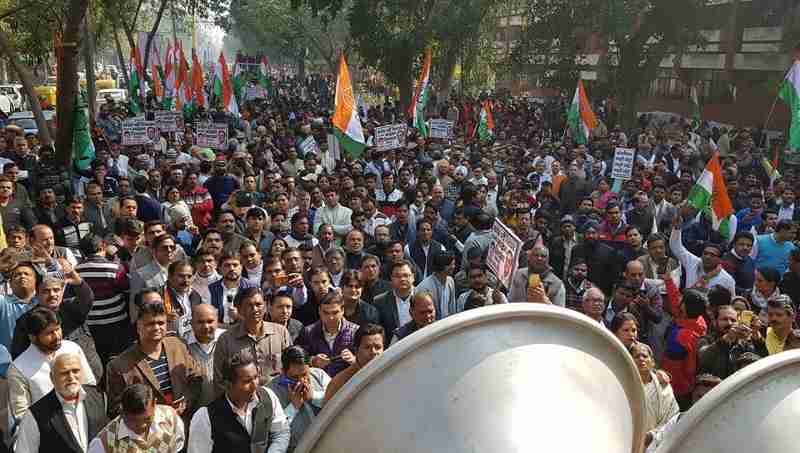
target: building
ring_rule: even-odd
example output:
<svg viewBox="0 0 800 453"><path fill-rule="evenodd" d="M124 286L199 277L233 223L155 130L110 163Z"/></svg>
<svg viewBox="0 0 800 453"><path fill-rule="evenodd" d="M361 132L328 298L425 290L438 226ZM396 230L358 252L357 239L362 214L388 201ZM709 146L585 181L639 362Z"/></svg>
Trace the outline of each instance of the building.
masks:
<svg viewBox="0 0 800 453"><path fill-rule="evenodd" d="M693 46L683 55L679 69L674 63L674 55L668 55L662 62L657 78L652 81L638 107L638 111L665 111L690 116L691 107L688 101L691 82L697 85L703 119L738 126L763 125L773 105L779 85L791 63L791 58L785 47L787 17L796 17L795 24L800 24L800 0L711 0L709 28L702 30L705 41L704 46ZM499 18L495 46L498 51L508 54L523 32L524 17L513 15ZM510 75L498 80L498 87L505 87L516 93L529 92L540 85L536 76L522 73ZM585 61L591 66L596 65L604 55L603 44L595 35L586 38ZM783 103L777 102L768 128L782 130L788 125L790 114ZM597 71L587 70L582 73L591 94L592 81L598 78Z"/></svg>

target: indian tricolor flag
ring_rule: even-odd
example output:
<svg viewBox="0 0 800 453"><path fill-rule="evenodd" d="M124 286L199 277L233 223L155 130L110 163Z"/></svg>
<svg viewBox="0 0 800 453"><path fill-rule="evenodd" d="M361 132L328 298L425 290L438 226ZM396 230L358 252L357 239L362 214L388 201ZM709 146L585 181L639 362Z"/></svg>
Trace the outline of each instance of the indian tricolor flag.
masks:
<svg viewBox="0 0 800 453"><path fill-rule="evenodd" d="M789 133L788 148L792 150L800 150L800 60L795 60L780 88L779 95L787 104L791 112L792 116L791 124Z"/></svg>
<svg viewBox="0 0 800 453"><path fill-rule="evenodd" d="M272 91L272 83L269 77L269 63L267 59L266 55L261 55L261 62L258 66L258 82L261 86L267 92L267 96L270 96Z"/></svg>
<svg viewBox="0 0 800 453"><path fill-rule="evenodd" d="M478 123L473 134L473 138L476 134L481 141L488 141L493 137L495 125L493 120L492 107L490 102L488 99L483 102Z"/></svg>
<svg viewBox="0 0 800 453"><path fill-rule="evenodd" d="M358 159L361 155L366 147L365 140L361 124L358 116L349 73L347 65L343 54L340 58L335 97L335 111L332 120L334 127L334 134L338 138L341 148L350 154L354 159Z"/></svg>
<svg viewBox="0 0 800 453"><path fill-rule="evenodd" d="M698 180L689 193L688 204L703 212L711 219L713 228L729 241L735 233L734 212L723 178L718 151L712 157Z"/></svg>
<svg viewBox="0 0 800 453"><path fill-rule="evenodd" d="M568 111L567 117L569 126L572 132L573 140L578 144L588 144L590 134L591 130L597 127L597 119L590 106L582 81L579 78L573 100Z"/></svg>
<svg viewBox="0 0 800 453"><path fill-rule="evenodd" d="M428 90L430 72L432 60L432 51L429 46L425 52L424 60L415 94L409 107L409 113L412 118L412 126L418 130L423 137L428 137L428 128L425 119L424 113L428 98L429 88Z"/></svg>
<svg viewBox="0 0 800 453"><path fill-rule="evenodd" d="M222 101L223 110L234 115L238 116L239 112L229 71L223 53L221 52L215 67L214 84L214 91L216 99Z"/></svg>

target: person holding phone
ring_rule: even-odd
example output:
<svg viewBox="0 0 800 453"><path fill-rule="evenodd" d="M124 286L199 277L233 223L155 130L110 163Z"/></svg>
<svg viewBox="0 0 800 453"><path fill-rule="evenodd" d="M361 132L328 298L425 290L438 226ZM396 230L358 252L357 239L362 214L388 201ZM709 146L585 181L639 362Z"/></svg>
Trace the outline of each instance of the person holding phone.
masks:
<svg viewBox="0 0 800 453"><path fill-rule="evenodd" d="M746 353L758 353L757 348L752 339L753 332L758 330L755 324L757 318L752 311L746 310L739 314L732 305L723 305L717 308L715 319L715 328L707 335L698 340L698 374L708 373L724 379L738 370L737 363L740 357Z"/></svg>

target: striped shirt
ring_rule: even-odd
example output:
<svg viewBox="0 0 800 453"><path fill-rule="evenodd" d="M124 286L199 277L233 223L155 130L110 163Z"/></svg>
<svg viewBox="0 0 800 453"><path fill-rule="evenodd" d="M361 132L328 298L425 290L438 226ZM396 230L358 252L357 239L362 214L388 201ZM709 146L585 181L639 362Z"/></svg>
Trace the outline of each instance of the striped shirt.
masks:
<svg viewBox="0 0 800 453"><path fill-rule="evenodd" d="M158 359L152 359L147 356L147 361L154 374L159 385L159 390L165 395L172 392L172 388L169 370L169 366L165 350L162 346L161 354Z"/></svg>
<svg viewBox="0 0 800 453"><path fill-rule="evenodd" d="M91 288L95 297L95 301L88 315L87 322L88 326L104 326L128 321L129 317L127 304L128 298L129 283L123 266L99 256L90 256L88 260L75 268L81 277Z"/></svg>

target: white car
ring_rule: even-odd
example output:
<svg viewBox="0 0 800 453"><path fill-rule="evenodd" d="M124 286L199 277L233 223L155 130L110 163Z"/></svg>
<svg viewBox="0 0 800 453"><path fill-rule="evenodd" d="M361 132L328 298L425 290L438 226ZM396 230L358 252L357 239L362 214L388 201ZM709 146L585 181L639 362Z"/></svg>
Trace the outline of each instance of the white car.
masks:
<svg viewBox="0 0 800 453"><path fill-rule="evenodd" d="M107 101L106 98L109 97L116 103L123 103L127 101L127 91L124 89L102 89L97 91L97 94L95 102L97 108L96 109L99 113L100 106L106 104Z"/></svg>
<svg viewBox="0 0 800 453"><path fill-rule="evenodd" d="M24 130L25 135L31 134L38 135L38 126L34 118L34 115L32 111L24 111L15 113L9 116L8 123L16 125ZM52 121L55 116L55 111L44 110L43 113L46 121Z"/></svg>
<svg viewBox="0 0 800 453"><path fill-rule="evenodd" d="M18 111L22 110L23 106L23 102L24 98L22 92L23 88L21 84L2 84L0 87L0 94L8 96L11 100L13 107L13 111Z"/></svg>
<svg viewBox="0 0 800 453"><path fill-rule="evenodd" d="M7 114L14 112L14 106L13 101L9 95L0 94L0 110Z"/></svg>

